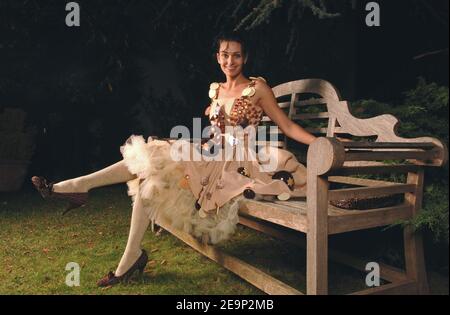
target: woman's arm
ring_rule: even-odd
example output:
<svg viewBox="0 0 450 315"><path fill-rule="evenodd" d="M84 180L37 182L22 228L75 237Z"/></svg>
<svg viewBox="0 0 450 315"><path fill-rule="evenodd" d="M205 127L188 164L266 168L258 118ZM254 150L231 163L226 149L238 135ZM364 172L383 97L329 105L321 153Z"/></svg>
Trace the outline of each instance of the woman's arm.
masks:
<svg viewBox="0 0 450 315"><path fill-rule="evenodd" d="M303 128L288 118L288 117L280 107L279 107L275 97L271 88L267 84L260 80L258 80L256 85L258 93L257 92L258 97L257 104L263 109L265 113L272 121L276 123L286 136L297 141L308 145L312 143L316 138L315 136L308 132Z"/></svg>

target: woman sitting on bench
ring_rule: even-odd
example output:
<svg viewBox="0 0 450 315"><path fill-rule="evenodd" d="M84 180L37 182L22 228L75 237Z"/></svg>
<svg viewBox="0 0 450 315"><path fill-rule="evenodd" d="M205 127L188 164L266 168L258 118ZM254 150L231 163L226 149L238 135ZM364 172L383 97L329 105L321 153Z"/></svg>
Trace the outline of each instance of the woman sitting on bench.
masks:
<svg viewBox="0 0 450 315"><path fill-rule="evenodd" d="M262 78L246 78L242 72L248 57L246 44L238 34L232 33L219 36L216 41L216 50L217 61L226 79L225 83L211 83L209 93L212 102L205 112L211 122L212 138L205 144L184 141L148 139L147 143L142 136L131 136L121 148L123 159L117 163L91 174L55 183L48 182L45 178L34 176L31 181L44 198L55 197L70 200L70 205L65 212L86 204L89 189L126 182L133 200L133 206L130 231L125 251L115 272L110 272L98 282L98 286L110 286L128 279L137 269L142 273L149 258L140 245L149 223L163 218L169 220L173 226L214 244L231 237L238 222L239 199L260 196L272 196L281 200L286 200L293 196L305 196L306 170L289 151L273 147L265 147L257 154L264 153L267 160L276 162L269 167L257 158L250 159L248 151L244 150L244 158L236 158L235 146L248 142L249 136L259 124L264 113L290 138L308 145L314 141L315 137L290 120L279 107L271 89ZM188 148L190 153L201 153L202 157L211 156L211 150L223 152L222 148L232 146L233 157L219 160L203 159L199 161L191 158L179 160L172 158L175 145L180 148ZM245 132L240 138L229 132L230 127L238 127Z"/></svg>

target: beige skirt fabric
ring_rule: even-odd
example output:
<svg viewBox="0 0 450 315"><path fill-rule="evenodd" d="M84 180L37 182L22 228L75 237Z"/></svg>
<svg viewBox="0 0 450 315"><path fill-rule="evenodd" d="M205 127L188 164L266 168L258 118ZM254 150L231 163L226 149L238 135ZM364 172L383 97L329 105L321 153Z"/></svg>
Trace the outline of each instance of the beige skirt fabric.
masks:
<svg viewBox="0 0 450 315"><path fill-rule="evenodd" d="M215 244L227 239L234 233L238 220L239 203L243 198L243 192L247 189L251 189L259 196L276 196L282 193L287 193L293 197L305 196L306 186L306 168L298 162L294 155L288 151L277 148L266 148L265 154L276 155L276 165L272 167L271 171L261 171L261 162L257 160L236 161L232 160L222 161L198 161L186 160L178 161L173 158L172 142L149 138L146 142L143 137L132 135L120 149L125 162L131 173L136 174L137 178L128 182L128 192L135 204L143 208L153 223L162 218L171 223L173 227L180 229L198 238L208 234L210 242ZM272 175L280 170L286 171L292 174L295 184L294 189L289 188L287 184L280 180L272 179ZM182 145L189 146L192 151L196 150L195 144L185 141ZM245 168L245 176L238 172L238 168Z"/></svg>

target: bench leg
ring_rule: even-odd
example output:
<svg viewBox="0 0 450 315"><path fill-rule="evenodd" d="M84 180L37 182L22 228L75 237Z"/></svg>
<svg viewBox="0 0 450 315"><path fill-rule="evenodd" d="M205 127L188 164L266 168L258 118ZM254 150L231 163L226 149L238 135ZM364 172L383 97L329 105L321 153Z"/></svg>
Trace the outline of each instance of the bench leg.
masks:
<svg viewBox="0 0 450 315"><path fill-rule="evenodd" d="M323 295L328 294L328 181L318 176L314 176L313 178L309 178L307 186L307 217L308 221L307 242L307 295Z"/></svg>
<svg viewBox="0 0 450 315"><path fill-rule="evenodd" d="M421 236L420 232L414 231L410 225L404 228L404 241L405 263L406 271L408 278L415 280L417 284L417 294L428 294L429 290L426 271L426 266L424 256L422 236ZM424 173L422 169L416 173L408 173L408 177L407 181L408 183L417 185L415 192L405 194L405 202L413 206L412 213L414 218L419 212L422 206L423 183L424 179Z"/></svg>

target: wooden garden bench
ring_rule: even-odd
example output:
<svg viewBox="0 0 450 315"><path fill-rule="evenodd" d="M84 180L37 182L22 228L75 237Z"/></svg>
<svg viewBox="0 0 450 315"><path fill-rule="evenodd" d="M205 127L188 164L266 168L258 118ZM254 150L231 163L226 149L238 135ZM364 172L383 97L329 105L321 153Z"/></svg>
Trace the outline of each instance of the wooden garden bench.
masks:
<svg viewBox="0 0 450 315"><path fill-rule="evenodd" d="M320 79L307 79L280 84L272 89L279 102L279 106L287 111L288 116L294 121L300 121L300 125L305 125L306 121L314 121L318 127L308 129L314 133L322 136L310 145L307 154L307 200L271 201L243 200L240 209L240 224L275 237L301 245L303 241L297 234L306 232L307 294L328 294L328 258L364 271L367 261L354 258L328 249L328 236L335 234L384 226L415 217L421 208L425 166L443 166L447 161L448 151L444 144L436 139L427 137L411 139L399 137L396 133L398 120L390 114L367 119L358 119L350 113L347 101L342 101L336 88L328 82ZM421 235L408 225L404 230L405 271L380 263L380 276L389 283L360 291L355 294L427 294L428 288ZM181 231L175 230L163 222L157 223L195 249L268 294L303 294L297 290L245 262L224 253L215 247L201 242ZM367 210L346 210L332 206L330 201L352 198L371 198L402 193L405 199L401 204ZM359 178L352 175L389 174L407 174L405 183ZM335 138L344 135L360 137L359 141L340 141ZM346 184L346 188L330 189L330 183ZM284 140L276 145L289 149L287 139L283 136ZM397 160L399 164L384 164L382 160ZM270 119L264 116L264 121L270 123ZM312 107L316 111L307 111Z"/></svg>

